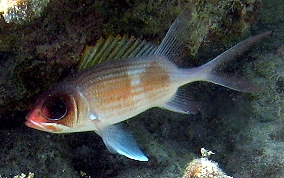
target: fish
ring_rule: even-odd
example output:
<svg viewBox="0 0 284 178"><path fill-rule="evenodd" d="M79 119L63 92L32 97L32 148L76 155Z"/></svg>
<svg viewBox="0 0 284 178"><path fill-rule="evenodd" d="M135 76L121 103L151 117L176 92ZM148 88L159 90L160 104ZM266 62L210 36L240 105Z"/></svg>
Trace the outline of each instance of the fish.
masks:
<svg viewBox="0 0 284 178"><path fill-rule="evenodd" d="M194 114L199 112L200 108L199 104L186 97L185 93L190 91L179 90L179 87L197 81L204 81L209 82L242 92L254 92L258 91L258 87L248 81L234 75L228 75L218 71L220 67L229 62L234 60L245 52L262 39L272 33L270 31L251 37L237 44L210 61L198 67L190 68L182 68L177 66L175 62L185 57L187 46L190 34L190 26L188 23L191 16L191 9L185 8L172 24L162 41L158 47L146 42L124 37L110 38L106 40L99 40L96 47L87 47L84 56L86 57L80 65L81 69L53 86L39 97L31 111L27 114L25 123L28 127L52 133L67 133L93 131L101 137L108 150L112 153L116 153L137 161L148 161L148 157L142 152L131 133L122 128L120 123L133 117L153 107L157 107L184 114Z"/></svg>

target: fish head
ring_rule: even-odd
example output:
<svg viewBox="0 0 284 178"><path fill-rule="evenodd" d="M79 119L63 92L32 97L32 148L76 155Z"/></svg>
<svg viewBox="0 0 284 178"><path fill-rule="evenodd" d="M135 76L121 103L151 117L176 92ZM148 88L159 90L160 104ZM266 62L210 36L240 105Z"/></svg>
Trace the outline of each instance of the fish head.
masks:
<svg viewBox="0 0 284 178"><path fill-rule="evenodd" d="M25 124L29 127L39 130L54 133L62 133L79 132L82 130L86 129L84 122L81 122L80 114L85 113L77 110L85 111L83 108L78 108L81 102L80 99L76 93L68 91L56 91L48 92L42 95L37 101L34 108L30 111L26 117L26 121Z"/></svg>

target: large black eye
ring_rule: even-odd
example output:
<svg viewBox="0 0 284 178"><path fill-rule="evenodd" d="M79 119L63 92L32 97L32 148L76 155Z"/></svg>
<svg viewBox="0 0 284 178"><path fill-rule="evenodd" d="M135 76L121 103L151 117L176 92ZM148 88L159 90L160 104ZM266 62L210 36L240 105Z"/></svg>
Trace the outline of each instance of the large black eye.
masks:
<svg viewBox="0 0 284 178"><path fill-rule="evenodd" d="M61 119L67 114L68 108L66 101L66 100L60 97L52 97L45 102L43 106L43 113L47 119L52 120L59 120Z"/></svg>

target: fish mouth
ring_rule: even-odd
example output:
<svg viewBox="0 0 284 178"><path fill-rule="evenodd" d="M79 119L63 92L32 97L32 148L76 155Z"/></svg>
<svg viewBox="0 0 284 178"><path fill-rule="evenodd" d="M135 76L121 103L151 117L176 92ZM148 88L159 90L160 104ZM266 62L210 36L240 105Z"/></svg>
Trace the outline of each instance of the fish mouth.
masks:
<svg viewBox="0 0 284 178"><path fill-rule="evenodd" d="M41 109L35 108L32 112L28 113L27 117L26 115L26 120L25 125L31 128L43 131L46 131L47 129L44 124L40 110Z"/></svg>
<svg viewBox="0 0 284 178"><path fill-rule="evenodd" d="M58 132L58 130L54 124L55 123L40 123L35 121L29 117L27 117L25 124L27 126L34 129L42 131L54 133Z"/></svg>
<svg viewBox="0 0 284 178"><path fill-rule="evenodd" d="M27 126L31 128L33 128L39 130L46 130L44 126L32 120L28 120L25 122L26 126Z"/></svg>

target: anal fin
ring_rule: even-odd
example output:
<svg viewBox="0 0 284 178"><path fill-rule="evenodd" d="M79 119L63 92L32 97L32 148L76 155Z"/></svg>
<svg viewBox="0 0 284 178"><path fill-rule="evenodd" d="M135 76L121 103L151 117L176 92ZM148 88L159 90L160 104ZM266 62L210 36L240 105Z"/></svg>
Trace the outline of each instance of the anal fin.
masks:
<svg viewBox="0 0 284 178"><path fill-rule="evenodd" d="M140 149L134 139L131 133L122 130L120 126L116 125L110 125L100 130L100 135L109 151L113 153L117 153L125 156L131 159L137 160L140 161L148 161L148 159Z"/></svg>
<svg viewBox="0 0 284 178"><path fill-rule="evenodd" d="M192 97L191 96L186 94L186 92L181 89L179 89L176 94L172 97L170 101L169 101L161 107L171 111L186 114L195 114L199 112L200 110L200 104L197 102L192 101Z"/></svg>

